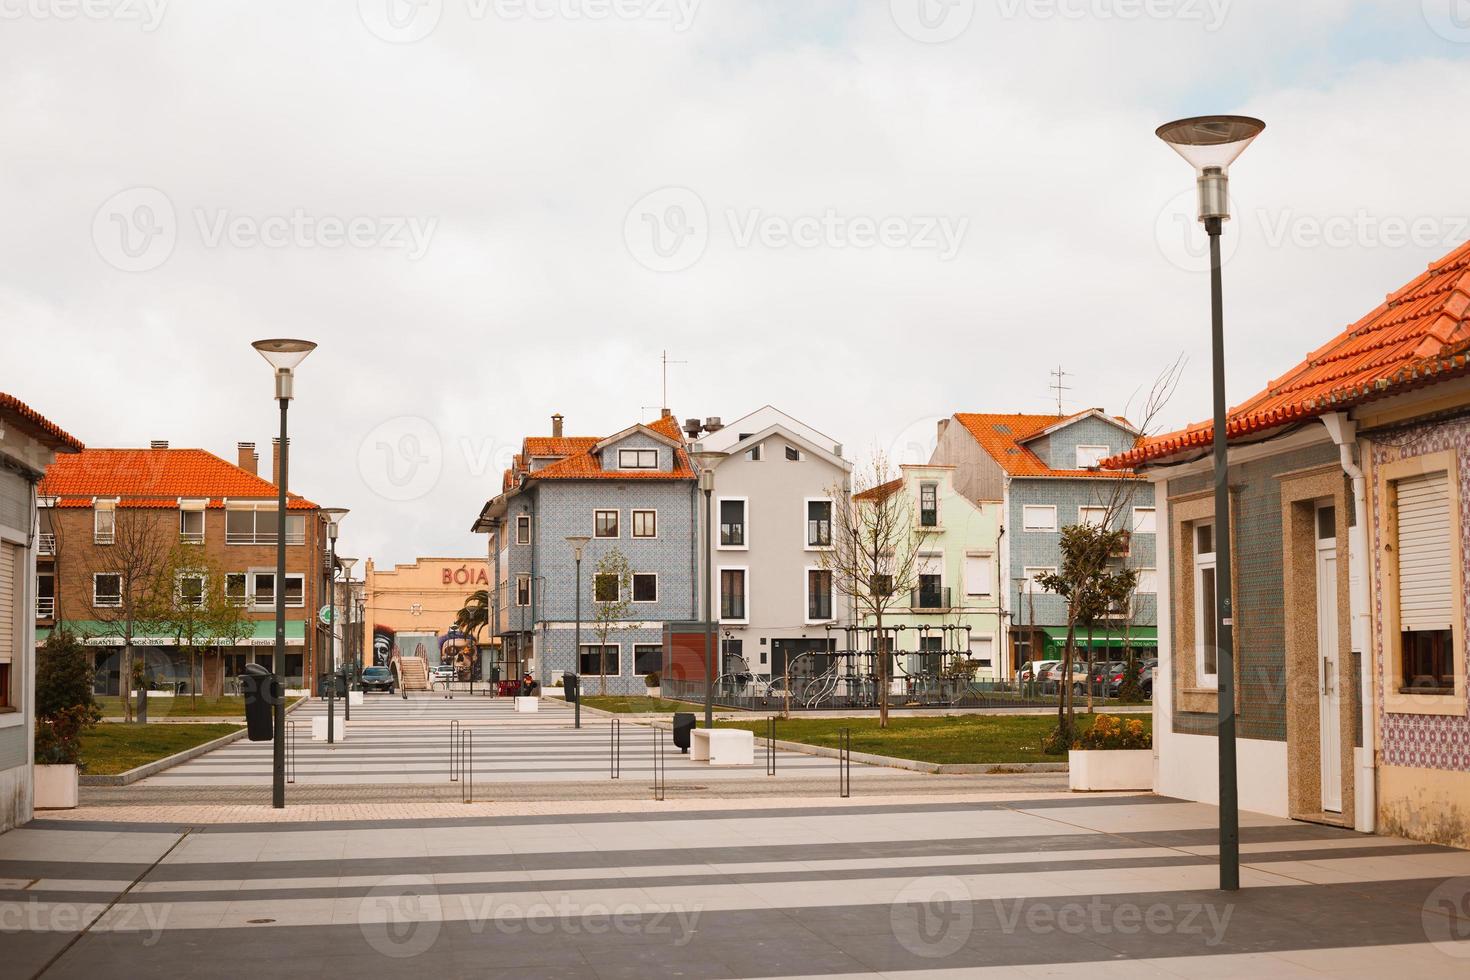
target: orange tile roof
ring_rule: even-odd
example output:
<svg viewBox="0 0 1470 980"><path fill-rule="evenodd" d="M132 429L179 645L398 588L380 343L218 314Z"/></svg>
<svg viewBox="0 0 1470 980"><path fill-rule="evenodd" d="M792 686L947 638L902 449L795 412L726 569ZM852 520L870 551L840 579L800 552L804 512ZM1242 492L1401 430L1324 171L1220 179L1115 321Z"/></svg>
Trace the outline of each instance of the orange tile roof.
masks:
<svg viewBox="0 0 1470 980"><path fill-rule="evenodd" d="M42 494L60 498L57 505L65 507L91 506L92 497L119 497L123 507L176 507L179 498L210 499L210 507L222 507L225 499L273 499L277 493L276 485L202 449L164 449L88 449L74 455L60 456L47 470L39 488ZM316 509L317 505L293 493L288 498L288 509Z"/></svg>
<svg viewBox="0 0 1470 980"><path fill-rule="evenodd" d="M597 437L541 437L527 436L523 442L523 454L524 458L553 456L562 457L585 451L600 441Z"/></svg>
<svg viewBox="0 0 1470 980"><path fill-rule="evenodd" d="M1464 374L1470 367L1470 242L1430 266L1427 271L1388 297L1385 302L1312 353L1264 390L1227 414L1226 439L1234 439L1343 409ZM1105 460L1105 466L1128 467L1213 443L1213 422L1202 422L1178 431L1145 439L1130 452Z"/></svg>
<svg viewBox="0 0 1470 980"><path fill-rule="evenodd" d="M678 480L695 478L696 474L684 449L685 440L676 419L670 415L646 424L647 428L664 437L675 440L681 448L677 449L675 470L669 471L654 471L604 470L592 449L603 440L598 437L524 437L522 452L514 457L512 467L503 474L502 491L509 492L522 477L542 479ZM531 457L561 457L533 472L529 467Z"/></svg>
<svg viewBox="0 0 1470 980"><path fill-rule="evenodd" d="M853 499L861 501L876 500L884 500L891 496L902 488L904 481L901 477L877 485L853 494Z"/></svg>
<svg viewBox="0 0 1470 980"><path fill-rule="evenodd" d="M78 452L85 448L81 442L17 398L0 391L0 416L20 421L20 425L50 448L70 452Z"/></svg>
<svg viewBox="0 0 1470 980"><path fill-rule="evenodd" d="M1090 414L1093 408L1062 418L1052 415L1018 414L984 414L958 413L954 416L1008 475L1019 477L1049 477L1118 479L1120 473L1081 469L1054 469L1023 443L1045 430ZM1129 424L1120 418L1120 423Z"/></svg>

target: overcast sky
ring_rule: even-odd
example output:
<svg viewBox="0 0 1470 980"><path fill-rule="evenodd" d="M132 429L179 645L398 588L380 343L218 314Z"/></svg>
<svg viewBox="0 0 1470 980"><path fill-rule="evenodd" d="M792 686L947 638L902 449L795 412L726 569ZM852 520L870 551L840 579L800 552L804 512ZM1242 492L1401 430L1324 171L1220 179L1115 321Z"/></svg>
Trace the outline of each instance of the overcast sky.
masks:
<svg viewBox="0 0 1470 980"><path fill-rule="evenodd" d="M1189 168L1152 135L1159 123L1214 111L1258 114L1270 128L1232 170L1235 205L1226 270L1229 396L1243 400L1470 235L1470 131L1459 108L1470 84L1470 19L1448 0L1040 0L84 0L0 0L0 323L0 384L94 447L143 446L155 438L232 457L238 439L268 445L276 423L269 370L248 344L259 337L300 336L321 344L300 370L292 411L294 491L350 509L340 550L384 562L484 553L468 527L526 433L545 433L559 410L571 434L607 434L658 413L661 351L669 350L669 404L677 415L736 417L769 402L842 440L857 459L879 447L915 461L938 419L955 411L1054 411L1049 370L1068 371L1065 407L1122 410L1179 354L1189 363L1163 425L1209 415L1208 299Z"/></svg>

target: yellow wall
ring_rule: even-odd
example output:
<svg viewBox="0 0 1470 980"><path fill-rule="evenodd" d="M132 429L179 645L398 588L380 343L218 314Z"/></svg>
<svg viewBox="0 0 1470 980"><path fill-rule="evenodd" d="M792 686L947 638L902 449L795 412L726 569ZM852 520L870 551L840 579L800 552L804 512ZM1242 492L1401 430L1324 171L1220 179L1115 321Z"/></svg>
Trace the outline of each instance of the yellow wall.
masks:
<svg viewBox="0 0 1470 980"><path fill-rule="evenodd" d="M364 592L365 610L364 619L370 640L374 627L387 626L397 632L431 632L441 636L449 630L468 596L478 589L487 589L488 569L484 558L421 558L415 563L379 570L369 558L366 567Z"/></svg>

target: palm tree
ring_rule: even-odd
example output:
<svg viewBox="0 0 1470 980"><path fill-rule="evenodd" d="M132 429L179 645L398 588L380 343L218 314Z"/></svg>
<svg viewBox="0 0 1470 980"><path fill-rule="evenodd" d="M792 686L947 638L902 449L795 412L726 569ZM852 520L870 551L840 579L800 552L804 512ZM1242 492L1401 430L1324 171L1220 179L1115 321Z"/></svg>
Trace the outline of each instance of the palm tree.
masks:
<svg viewBox="0 0 1470 980"><path fill-rule="evenodd" d="M478 639L478 634L488 626L489 600L488 590L479 590L467 597L465 605L456 615L455 625L463 632Z"/></svg>

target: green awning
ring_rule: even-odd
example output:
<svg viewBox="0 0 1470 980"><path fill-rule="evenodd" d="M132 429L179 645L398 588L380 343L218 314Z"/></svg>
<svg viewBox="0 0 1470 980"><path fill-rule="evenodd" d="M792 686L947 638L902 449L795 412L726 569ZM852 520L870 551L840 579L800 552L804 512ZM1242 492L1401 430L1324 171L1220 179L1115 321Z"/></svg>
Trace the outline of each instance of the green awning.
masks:
<svg viewBox="0 0 1470 980"><path fill-rule="evenodd" d="M122 644L115 624L92 620L66 620L65 625L80 636L89 645L117 646ZM236 646L272 646L275 638L275 621L254 621L252 625L252 635L235 643ZM173 636L153 635L146 627L137 631L134 640L135 646L174 646L178 643ZM285 624L285 637L289 645L303 645L305 634L305 622L301 620L288 620ZM44 642L52 634L52 627L37 627L37 644Z"/></svg>
<svg viewBox="0 0 1470 980"><path fill-rule="evenodd" d="M1132 627L1126 637L1117 632L1095 632L1091 645L1094 650L1121 650L1127 647L1137 650L1158 647L1157 627ZM1067 631L1066 627L1040 627L1040 631L1045 635L1045 652L1048 658L1060 657L1066 643ZM1078 631L1075 641L1078 650L1086 650L1088 643L1085 631Z"/></svg>

